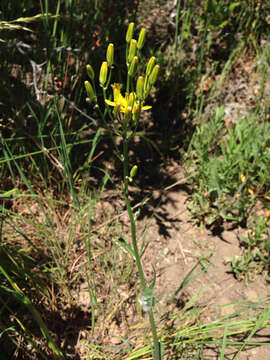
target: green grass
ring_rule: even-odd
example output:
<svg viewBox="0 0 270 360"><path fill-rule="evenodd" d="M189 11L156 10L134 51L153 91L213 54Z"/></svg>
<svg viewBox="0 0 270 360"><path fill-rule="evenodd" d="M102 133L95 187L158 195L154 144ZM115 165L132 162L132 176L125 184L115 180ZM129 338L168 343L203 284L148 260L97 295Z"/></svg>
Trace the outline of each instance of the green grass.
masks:
<svg viewBox="0 0 270 360"><path fill-rule="evenodd" d="M139 140L131 141L130 164L138 164L139 170L135 183L139 190L131 193L131 209L143 211L151 196L151 163L160 175L172 158L185 163L191 191L189 206L193 220L214 230L225 225L246 227L247 231L240 239L242 255L231 259L231 270L238 279L249 281L261 274L269 280L269 210L270 186L269 167L270 141L268 88L269 74L268 64L270 51L265 32L270 27L265 19L270 7L266 3L219 1L186 1L182 9L179 0L171 13L161 0L158 6L164 13L152 13L153 2L95 1L45 1L35 2L25 0L18 2L3 2L0 6L2 17L0 24L1 51L0 122L0 346L5 358L30 359L64 359L68 358L109 359L152 359L149 322L143 317L140 301L140 283L134 260L134 251L129 244L130 232L127 228L121 178L122 150L121 133L110 124L105 127L100 114L108 114L108 109L88 106L83 83L87 78L85 66L88 62L97 70L105 56L108 43L113 42L117 59L126 46L124 35L128 21L141 21L148 30L147 37L148 48L142 50L143 61L154 55L161 66L161 73L149 102L153 107L153 115L143 118L137 129ZM176 292L164 307L158 303L154 310L160 350L166 359L204 359L206 349L210 346L219 348L219 358L224 360L229 350L235 352L234 359L249 347L263 345L254 337L258 330L270 327L269 297L225 305L231 310L228 315L209 321L204 314L212 309L200 306L200 299L207 288L198 289L180 309L174 306L175 297L206 270L198 264L188 274ZM241 58L247 62L251 59L256 65L252 72L256 92L249 98L252 105L245 114L231 119L227 110L229 86L241 73L238 66ZM112 76L112 82L122 82L126 63L120 59ZM140 235L144 239L139 251L141 257L148 244L147 227ZM98 99L103 92L96 82ZM117 332L117 324L122 326L122 332ZM116 339L121 339L121 346L116 344Z"/></svg>

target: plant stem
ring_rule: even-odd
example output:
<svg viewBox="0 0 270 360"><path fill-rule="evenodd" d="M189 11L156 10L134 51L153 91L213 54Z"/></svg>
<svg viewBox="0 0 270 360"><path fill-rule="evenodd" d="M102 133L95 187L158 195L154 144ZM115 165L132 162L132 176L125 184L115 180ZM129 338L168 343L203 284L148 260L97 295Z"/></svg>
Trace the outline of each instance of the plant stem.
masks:
<svg viewBox="0 0 270 360"><path fill-rule="evenodd" d="M129 95L130 81L130 77L128 74L127 79L126 90Z"/></svg>
<svg viewBox="0 0 270 360"><path fill-rule="evenodd" d="M156 327L153 313L152 309L150 309L149 314L149 321L150 321L153 338L154 344L154 353L153 351L154 360L161 360L161 358L160 345L158 340Z"/></svg>
<svg viewBox="0 0 270 360"><path fill-rule="evenodd" d="M123 165L124 181L124 190L125 200L128 212L131 225L132 244L139 273L141 283L143 290L146 288L146 283L142 266L139 253L137 244L136 231L136 226L134 216L131 207L129 199L128 186L128 152L128 141L127 137L126 130L124 130L123 135L123 149L124 161Z"/></svg>
<svg viewBox="0 0 270 360"><path fill-rule="evenodd" d="M129 216L131 227L132 243L137 266L143 291L145 290L147 286L141 262L140 255L138 249L136 233L136 226L134 217L130 203L129 199L128 184L129 179L128 172L129 157L128 156L128 141L126 127L123 131L123 153L124 157L123 162L124 187L125 200ZM149 314L149 319L151 327L154 345L153 358L155 360L161 360L160 346L158 340L156 327L153 312L151 307Z"/></svg>

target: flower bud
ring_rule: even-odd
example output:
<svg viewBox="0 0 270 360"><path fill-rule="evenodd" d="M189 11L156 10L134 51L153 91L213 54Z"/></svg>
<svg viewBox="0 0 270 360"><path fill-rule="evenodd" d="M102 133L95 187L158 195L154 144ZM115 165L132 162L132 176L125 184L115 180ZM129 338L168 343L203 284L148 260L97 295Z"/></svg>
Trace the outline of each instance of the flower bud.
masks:
<svg viewBox="0 0 270 360"><path fill-rule="evenodd" d="M131 77L134 77L136 73L138 64L138 57L136 56L134 57L133 57L132 61L129 67L128 75Z"/></svg>
<svg viewBox="0 0 270 360"><path fill-rule="evenodd" d="M149 82L151 85L151 86L156 82L159 71L160 66L159 65L155 65L149 77Z"/></svg>
<svg viewBox="0 0 270 360"><path fill-rule="evenodd" d="M134 23L132 22L130 23L129 24L126 34L126 41L128 44L131 40L133 36L134 28Z"/></svg>
<svg viewBox="0 0 270 360"><path fill-rule="evenodd" d="M146 74L148 77L151 73L155 63L156 59L153 55L149 60L146 68Z"/></svg>
<svg viewBox="0 0 270 360"><path fill-rule="evenodd" d="M136 89L136 94L139 100L143 100L144 96L144 80L143 76L139 76L137 80Z"/></svg>
<svg viewBox="0 0 270 360"><path fill-rule="evenodd" d="M136 54L137 46L137 41L135 39L131 39L129 48L128 61L130 64L132 60Z"/></svg>
<svg viewBox="0 0 270 360"><path fill-rule="evenodd" d="M89 81L85 81L84 84L85 84L85 88L87 93L88 99L87 101L90 102L95 101L96 103L97 98L94 90L90 82Z"/></svg>
<svg viewBox="0 0 270 360"><path fill-rule="evenodd" d="M106 58L109 65L110 66L112 66L114 62L114 44L112 43L110 43L107 48Z"/></svg>
<svg viewBox="0 0 270 360"><path fill-rule="evenodd" d="M140 110L141 106L140 108L139 104L136 103L133 107L132 113L132 117L136 124L138 122L140 114Z"/></svg>
<svg viewBox="0 0 270 360"><path fill-rule="evenodd" d="M129 94L128 101L128 107L129 105L132 109L135 101L135 94L136 93L132 92Z"/></svg>
<svg viewBox="0 0 270 360"><path fill-rule="evenodd" d="M101 66L100 71L99 80L100 84L102 87L106 84L108 71L108 63L104 61Z"/></svg>
<svg viewBox="0 0 270 360"><path fill-rule="evenodd" d="M146 35L146 29L144 28L142 28L140 32L138 40L138 44L137 46L139 50L141 50L144 44Z"/></svg>
<svg viewBox="0 0 270 360"><path fill-rule="evenodd" d="M138 169L138 166L136 165L134 165L131 170L130 172L130 176L131 180L136 174Z"/></svg>
<svg viewBox="0 0 270 360"><path fill-rule="evenodd" d="M87 64L86 67L87 73L89 77L92 81L94 81L95 75L94 71L91 65L89 64Z"/></svg>

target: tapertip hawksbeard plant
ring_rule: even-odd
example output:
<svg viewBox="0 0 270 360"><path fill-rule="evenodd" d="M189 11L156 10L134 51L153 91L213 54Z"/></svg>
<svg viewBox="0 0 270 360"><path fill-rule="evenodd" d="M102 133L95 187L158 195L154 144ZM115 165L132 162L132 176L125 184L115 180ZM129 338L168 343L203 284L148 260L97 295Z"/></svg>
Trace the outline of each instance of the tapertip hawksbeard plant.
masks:
<svg viewBox="0 0 270 360"><path fill-rule="evenodd" d="M137 164L133 165L129 163L128 145L136 133L142 111L151 110L151 106L145 104L146 100L149 95L151 90L157 79L159 71L159 66L156 62L156 58L152 56L147 63L145 69L144 74L138 74L138 67L141 55L141 51L144 45L146 36L146 31L143 27L139 34L138 40L133 38L134 32L134 23L130 23L126 33L126 46L125 57L127 69L126 78L126 84L115 83L111 84L111 77L115 62L114 55L114 44L110 43L107 48L106 57L106 61L102 62L99 73L99 84L102 89L102 101L105 105L105 109L103 113L100 107L95 85L95 73L91 65L86 66L89 81L85 81L85 87L87 94L86 102L94 103L96 108L99 112L104 125L109 132L113 141L116 136L121 136L123 146L122 150L116 147L117 152L123 163L123 192L129 216L132 240L132 245L129 252L135 258L140 278L142 294L141 297L141 304L144 312L148 313L153 337L152 355L155 360L161 359L160 343L158 341L156 328L153 313L155 276L153 281L149 286L146 282L137 243L135 215L134 215L130 204L129 195L129 182L131 182L137 171Z"/></svg>

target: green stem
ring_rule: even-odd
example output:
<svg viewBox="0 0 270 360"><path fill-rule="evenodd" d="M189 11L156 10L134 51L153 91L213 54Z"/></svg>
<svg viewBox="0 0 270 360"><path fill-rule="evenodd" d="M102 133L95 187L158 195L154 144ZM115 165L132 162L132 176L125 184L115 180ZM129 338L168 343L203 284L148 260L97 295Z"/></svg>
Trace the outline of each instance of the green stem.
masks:
<svg viewBox="0 0 270 360"><path fill-rule="evenodd" d="M123 137L123 148L124 162L123 166L124 178L124 190L125 200L128 212L131 225L131 227L132 243L136 261L137 266L139 273L141 283L143 290L146 288L146 283L142 266L139 253L137 242L136 233L136 226L134 216L131 207L129 199L128 186L128 159L128 141L127 137L126 130L124 130Z"/></svg>
<svg viewBox="0 0 270 360"><path fill-rule="evenodd" d="M154 350L153 357L154 355L154 360L161 360L161 358L160 345L158 340L156 327L153 313L152 309L150 309L149 314L149 319L151 327L153 337L154 345Z"/></svg>
<svg viewBox="0 0 270 360"><path fill-rule="evenodd" d="M128 141L126 127L123 131L123 149L124 161L123 165L124 181L124 190L125 200L129 216L131 227L132 243L135 257L138 270L143 291L145 290L147 286L138 249L136 233L136 226L134 217L130 203L129 199L128 184L129 179L128 175L128 166L129 162L128 151ZM153 359L156 360L161 360L160 346L158 340L156 327L153 312L150 308L149 315L149 320L151 327L154 344Z"/></svg>
<svg viewBox="0 0 270 360"><path fill-rule="evenodd" d="M126 90L129 95L130 81L130 77L128 74L127 79L127 81Z"/></svg>

